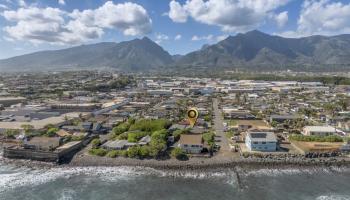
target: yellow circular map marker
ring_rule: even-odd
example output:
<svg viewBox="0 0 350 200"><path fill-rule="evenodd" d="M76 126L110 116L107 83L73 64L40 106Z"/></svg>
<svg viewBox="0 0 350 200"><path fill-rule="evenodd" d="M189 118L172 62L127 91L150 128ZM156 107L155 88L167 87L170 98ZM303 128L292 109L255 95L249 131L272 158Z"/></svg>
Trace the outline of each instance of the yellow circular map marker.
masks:
<svg viewBox="0 0 350 200"><path fill-rule="evenodd" d="M190 108L187 112L187 116L190 123L190 125L192 128L195 124L198 117L198 112L196 108Z"/></svg>

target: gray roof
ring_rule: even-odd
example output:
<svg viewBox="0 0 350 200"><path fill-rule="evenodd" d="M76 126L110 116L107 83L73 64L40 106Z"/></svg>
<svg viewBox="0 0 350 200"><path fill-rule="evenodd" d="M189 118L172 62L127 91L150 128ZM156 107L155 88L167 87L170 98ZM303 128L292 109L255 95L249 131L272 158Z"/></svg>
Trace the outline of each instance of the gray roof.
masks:
<svg viewBox="0 0 350 200"><path fill-rule="evenodd" d="M312 132L337 132L335 128L330 126L306 126L305 125L304 130Z"/></svg>
<svg viewBox="0 0 350 200"><path fill-rule="evenodd" d="M148 144L151 140L151 136L147 135L148 136L144 136L143 138L140 138L142 139L138 142L144 144Z"/></svg>
<svg viewBox="0 0 350 200"><path fill-rule="evenodd" d="M300 118L298 116L294 115L271 115L270 118L285 119L295 119Z"/></svg>
<svg viewBox="0 0 350 200"><path fill-rule="evenodd" d="M101 146L105 147L112 148L117 148L121 149L125 147L128 142L127 140L118 140L114 141L108 141Z"/></svg>
<svg viewBox="0 0 350 200"><path fill-rule="evenodd" d="M248 132L247 135L247 137L250 137L252 142L277 142L277 140L275 134L272 132Z"/></svg>
<svg viewBox="0 0 350 200"><path fill-rule="evenodd" d="M172 130L179 129L184 129L188 126L186 125L178 124L174 124L168 129Z"/></svg>

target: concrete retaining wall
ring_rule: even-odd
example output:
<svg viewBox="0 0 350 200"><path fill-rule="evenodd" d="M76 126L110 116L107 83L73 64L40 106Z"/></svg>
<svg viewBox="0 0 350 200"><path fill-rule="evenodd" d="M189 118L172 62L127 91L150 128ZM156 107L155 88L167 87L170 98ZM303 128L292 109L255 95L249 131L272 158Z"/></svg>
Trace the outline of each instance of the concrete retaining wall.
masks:
<svg viewBox="0 0 350 200"><path fill-rule="evenodd" d="M41 161L50 162L62 163L74 156L75 153L77 152L91 141L94 137L90 137L71 147L58 152L54 151L53 152L47 151L42 151L38 150L28 149L17 148L13 146L8 147L4 147L3 152L3 156L7 158L16 159L25 159Z"/></svg>

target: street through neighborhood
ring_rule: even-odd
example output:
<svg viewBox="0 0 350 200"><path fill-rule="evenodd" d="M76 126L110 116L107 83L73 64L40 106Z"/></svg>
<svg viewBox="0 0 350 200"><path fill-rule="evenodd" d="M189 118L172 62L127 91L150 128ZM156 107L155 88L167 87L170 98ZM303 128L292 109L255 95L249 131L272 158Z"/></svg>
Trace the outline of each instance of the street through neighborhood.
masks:
<svg viewBox="0 0 350 200"><path fill-rule="evenodd" d="M223 118L221 109L219 109L219 100L216 98L214 98L213 101L213 115L214 129L216 134L215 141L216 139L216 144L220 145L221 147L218 155L224 156L228 156L233 154L230 151L228 140L225 135L223 123Z"/></svg>

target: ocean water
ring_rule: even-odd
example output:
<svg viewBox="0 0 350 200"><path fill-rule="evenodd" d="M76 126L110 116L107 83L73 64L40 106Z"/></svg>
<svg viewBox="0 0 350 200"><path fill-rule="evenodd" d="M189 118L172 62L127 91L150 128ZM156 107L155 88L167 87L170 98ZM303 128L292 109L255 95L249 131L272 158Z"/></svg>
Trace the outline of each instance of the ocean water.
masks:
<svg viewBox="0 0 350 200"><path fill-rule="evenodd" d="M177 172L161 171L148 168L136 167L88 167L72 168L34 169L5 165L0 163L0 199L13 200L79 200L147 200L189 200L193 199L210 200L236 200L256 200L271 200L275 199L292 200L302 199L307 200L343 200L350 199L350 170L336 168L320 170L305 169L301 170L293 169L276 170L266 169L247 171L243 169L229 170L220 170L208 172Z"/></svg>

